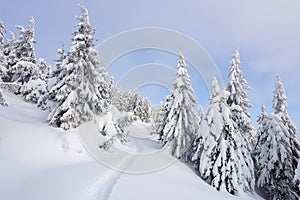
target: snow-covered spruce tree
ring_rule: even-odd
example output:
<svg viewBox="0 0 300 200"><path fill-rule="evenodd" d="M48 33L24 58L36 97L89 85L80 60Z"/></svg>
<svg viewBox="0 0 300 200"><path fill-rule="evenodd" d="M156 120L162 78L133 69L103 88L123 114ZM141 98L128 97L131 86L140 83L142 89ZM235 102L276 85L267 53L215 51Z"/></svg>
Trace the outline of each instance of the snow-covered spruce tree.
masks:
<svg viewBox="0 0 300 200"><path fill-rule="evenodd" d="M134 111L134 115L140 118L140 120L147 123L150 122L150 117L151 111L150 104L147 98L145 98L139 97L137 100L136 105Z"/></svg>
<svg viewBox="0 0 300 200"><path fill-rule="evenodd" d="M96 105L97 114L98 113L106 113L108 108L112 103L112 100L114 91L114 86L110 85L115 83L112 81L114 80L109 80L107 72L105 70L104 66L101 64L98 71L99 71L99 75L97 76L100 76L96 85L97 85L97 92L99 96L99 101ZM96 56L95 51L94 52L90 52Z"/></svg>
<svg viewBox="0 0 300 200"><path fill-rule="evenodd" d="M10 81L15 83L15 84L19 86L17 90L15 91L18 95L20 92L20 88L21 86L29 81L32 74L36 74L37 68L36 64L36 60L34 50L35 43L34 38L34 19L35 18L31 17L29 23L29 27L25 28L21 26L15 26L20 30L20 34L17 40L15 40L14 45L13 43L15 49L13 50L12 55L12 63L16 63L8 69L8 74Z"/></svg>
<svg viewBox="0 0 300 200"><path fill-rule="evenodd" d="M300 162L298 162L298 167L297 167L294 180L295 180L296 185L300 191Z"/></svg>
<svg viewBox="0 0 300 200"><path fill-rule="evenodd" d="M161 101L159 106L158 106L154 109L153 107L152 111L155 111L153 115L152 118L152 127L153 133L151 134L156 134L158 135L158 139L160 140L162 135L165 124L166 118L166 111L165 104Z"/></svg>
<svg viewBox="0 0 300 200"><path fill-rule="evenodd" d="M112 99L112 103L119 111L124 112L133 112L133 114L135 110L140 101L143 101L142 97L135 91L125 91L121 88L115 87L113 82L112 81L114 80L111 80L110 87L111 89L109 90L113 92ZM139 113L137 110L136 114L136 116L140 117L137 114Z"/></svg>
<svg viewBox="0 0 300 200"><path fill-rule="evenodd" d="M210 103L204 116L199 128L198 135L199 139L197 151L193 158L200 164L198 169L202 178L218 190L223 188L233 195L238 191L238 164L236 154L237 147L236 136L236 130L234 127L234 122L232 119L231 112L226 102L229 94L224 90L220 90L217 80L214 77L211 88L211 94Z"/></svg>
<svg viewBox="0 0 300 200"><path fill-rule="evenodd" d="M240 64L240 56L238 50L236 49L232 57L230 64L230 70L228 83L226 89L229 93L229 96L227 100L227 104L229 105L232 115L231 115L234 122L234 127L237 131L236 142L240 151L237 151L238 155L237 154L239 164L237 165L239 169L238 170L239 175L238 178L238 182L242 187L244 191L252 192L254 186L253 178L254 180L253 161L251 155L252 150L251 147L255 135L255 131L251 121L250 115L247 110L249 108L252 106L249 101L246 94L245 90L251 89L246 80L242 72Z"/></svg>
<svg viewBox="0 0 300 200"><path fill-rule="evenodd" d="M80 21L76 26L76 30L73 34L72 44L68 53L61 63L62 70L57 79L59 81L52 86L49 92L54 98L53 100L56 105L48 116L49 124L55 126L60 127L66 130L71 128L75 128L83 122L91 120L94 114L101 114L106 113L108 109L108 105L104 102L107 100L102 97L110 95L104 95L103 91L109 91L105 86L104 80L99 68L99 62L96 58L97 52L93 48L93 38L94 30L91 26L89 20L87 8L81 7L82 15L76 18Z"/></svg>
<svg viewBox="0 0 300 200"><path fill-rule="evenodd" d="M252 88L248 84L245 78L241 69L240 55L237 48L234 53L230 62L230 71L229 75L228 82L226 89L230 94L227 102L231 109L233 119L236 123L240 133L250 142L254 139L255 133L254 127L251 123L251 117L247 110L247 109L252 107L249 100L248 101L246 90L250 90Z"/></svg>
<svg viewBox="0 0 300 200"><path fill-rule="evenodd" d="M127 108L126 111L129 112L134 112L135 109L137 105L137 103L139 99L140 98L142 98L138 95L137 91L129 91L126 96L127 96L128 102L127 100L128 105L125 107Z"/></svg>
<svg viewBox="0 0 300 200"><path fill-rule="evenodd" d="M201 134L199 134L200 129L198 129L198 133L197 133L195 138L192 144L192 157L191 161L193 162L193 165L196 170L199 168L200 161L199 152L200 148L203 143L203 138ZM200 126L204 116L204 110L202 106L200 104L198 111L198 115L197 122L200 128Z"/></svg>
<svg viewBox="0 0 300 200"><path fill-rule="evenodd" d="M173 96L170 99L170 107L167 114L166 121L161 139L162 145L169 145L172 155L177 158L182 159L186 161L190 158L191 145L195 137L195 135L198 129L197 119L196 100L194 93L186 67L185 60L183 54L179 52L179 59L177 67L177 71L175 79L173 85L170 89L170 96Z"/></svg>
<svg viewBox="0 0 300 200"><path fill-rule="evenodd" d="M114 91L114 93L112 101L112 105L113 105L121 112L126 110L127 103L128 99L126 97L125 99L126 93L122 88L116 87Z"/></svg>
<svg viewBox="0 0 300 200"><path fill-rule="evenodd" d="M292 122L288 114L287 109L287 98L285 94L285 91L282 84L279 76L277 76L277 82L275 86L273 101L273 112L279 116L288 130L289 134L289 138L291 146L290 147L294 155L290 158L292 163L292 170L295 171L297 167L299 158L300 158L300 144L297 138L297 130L295 126Z"/></svg>
<svg viewBox="0 0 300 200"><path fill-rule="evenodd" d="M5 95L2 90L0 86L0 106L4 107L8 106L8 103L6 99Z"/></svg>
<svg viewBox="0 0 300 200"><path fill-rule="evenodd" d="M40 58L36 67L32 74L30 76L29 80L22 85L21 85L20 89L20 93L22 94L25 99L25 100L30 101L34 103L37 103L41 100L38 100L44 96L47 90L46 83L47 85L46 68L47 68L46 63L44 59Z"/></svg>
<svg viewBox="0 0 300 200"><path fill-rule="evenodd" d="M38 101L37 105L44 110L52 110L55 104L53 102L55 98L57 89L50 92L50 89L60 81L61 81L64 76L64 75L60 73L64 73L62 66L62 63L66 57L64 46L63 45L61 49L60 47L57 51L59 55L59 57L56 61L54 65L55 66L48 66L48 72L46 80L46 90L45 94L41 95Z"/></svg>
<svg viewBox="0 0 300 200"><path fill-rule="evenodd" d="M294 182L295 173L300 155L300 146L296 136L297 132L295 127L291 121L287 111L287 98L279 76L277 76L277 82L275 86L273 102L273 112L263 121L261 116L258 121L259 125L254 152L257 182L257 187L262 189L272 199L298 199L300 195L299 189Z"/></svg>
<svg viewBox="0 0 300 200"><path fill-rule="evenodd" d="M165 127L167 122L167 118L173 102L174 102L173 99L174 98L173 94L171 94L167 96L164 103L160 108L159 113L160 111L160 116L155 123L156 130L156 134L158 134L158 140L162 141L163 140L164 130Z"/></svg>
<svg viewBox="0 0 300 200"><path fill-rule="evenodd" d="M274 113L267 115L263 106L262 112L258 120L258 126L256 142L253 155L255 159L256 185L259 189L261 189L267 199L288 199L295 200L299 198L299 190L294 182L295 171L293 168L293 163L292 161L294 156L293 151L294 146L291 143L289 130L285 125L280 116Z"/></svg>
<svg viewBox="0 0 300 200"><path fill-rule="evenodd" d="M16 56L16 53L17 41L13 32L9 32L10 36L10 38L6 40L4 47L4 54L6 58L7 66L6 65L7 71L7 72L16 64L18 60ZM12 81L11 80L11 75L10 77L8 72L4 80L6 82Z"/></svg>
<svg viewBox="0 0 300 200"><path fill-rule="evenodd" d="M4 50L6 42L6 38L5 36L6 30L5 32L5 27L2 21L0 21L0 77L3 81L5 79L7 71L7 57L5 55Z"/></svg>

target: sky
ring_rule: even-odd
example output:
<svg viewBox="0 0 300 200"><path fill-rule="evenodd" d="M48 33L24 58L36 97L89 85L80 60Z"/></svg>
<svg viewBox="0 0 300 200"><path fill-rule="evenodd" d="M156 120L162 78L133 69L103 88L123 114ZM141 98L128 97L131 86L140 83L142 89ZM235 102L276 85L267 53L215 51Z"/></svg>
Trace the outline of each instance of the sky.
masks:
<svg viewBox="0 0 300 200"><path fill-rule="evenodd" d="M77 22L74 16L80 14L80 4L88 8L91 23L96 29L95 40L96 46L107 39L121 32L136 28L151 27L165 28L177 31L193 39L202 46L218 68L225 83L228 75L229 62L235 48L239 48L244 75L253 89L247 93L253 106L250 110L254 124L260 112L260 106L265 105L268 112L272 112L272 105L273 91L276 80L276 75L280 75L288 97L289 113L296 126L300 129L300 94L299 90L300 82L298 76L300 72L300 1L296 0L283 1L275 0L269 0L261 1L257 0L247 1L229 0L225 1L209 0L188 0L184 1L172 0L135 0L119 1L87 0L83 1L59 0L44 1L34 0L21 1L12 0L1 2L0 11L0 17L6 27L7 31L12 31L18 34L15 25L27 26L31 14L35 19L36 56L45 58L48 64L52 64L57 57L57 50L63 43L68 51L72 36L71 35ZM176 70L177 57L173 55L152 50L133 52L123 56L110 66L109 75L119 78L128 70L140 65L150 63L160 63ZM194 70L189 62L188 68L197 97L199 103L205 108L209 101L209 83L204 83ZM139 89L142 95L147 96L154 105L164 99L168 89L159 90L157 85L143 87Z"/></svg>

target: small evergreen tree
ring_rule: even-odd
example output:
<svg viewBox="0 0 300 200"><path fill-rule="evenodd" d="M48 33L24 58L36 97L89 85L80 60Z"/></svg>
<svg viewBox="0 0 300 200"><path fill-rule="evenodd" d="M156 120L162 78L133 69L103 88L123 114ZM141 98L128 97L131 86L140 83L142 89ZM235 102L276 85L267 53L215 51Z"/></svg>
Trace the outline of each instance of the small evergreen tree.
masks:
<svg viewBox="0 0 300 200"><path fill-rule="evenodd" d="M143 99L145 98L139 97L137 100L135 109L134 110L134 115L135 115L140 118L141 121L146 122L150 122L150 117L151 111L150 104L147 98Z"/></svg>
<svg viewBox="0 0 300 200"><path fill-rule="evenodd" d="M56 95L56 91L58 90L52 90L50 93L50 89L60 81L62 81L61 80L63 76L61 73L63 73L66 71L63 71L62 64L63 61L66 57L64 46L63 45L61 49L60 47L57 51L59 55L59 57L56 61L54 66L50 69L50 65L48 68L48 74L46 79L46 83L45 94L42 94L39 99L38 102L38 107L40 107L44 110L52 110L55 104L54 101Z"/></svg>
<svg viewBox="0 0 300 200"><path fill-rule="evenodd" d="M158 134L160 136L163 135L160 133L162 133L164 126L165 119L166 115L164 109L164 105L162 101L161 101L159 106L155 107L152 108L152 113L153 111L152 118L152 130L153 130L152 134Z"/></svg>
<svg viewBox="0 0 300 200"><path fill-rule="evenodd" d="M4 107L8 106L8 103L6 99L5 95L2 90L0 86L0 106Z"/></svg>
<svg viewBox="0 0 300 200"><path fill-rule="evenodd" d="M185 60L183 54L179 52L179 59L177 67L177 73L173 85L170 90L170 96L173 98L170 98L170 106L167 112L166 122L161 139L162 145L169 145L171 149L171 154L178 159L183 158L187 161L189 158L191 149L191 145L195 137L195 135L198 129L197 118L196 103L196 99L194 93L186 67Z"/></svg>
<svg viewBox="0 0 300 200"><path fill-rule="evenodd" d="M29 80L23 84L20 88L20 93L24 96L25 100L30 101L34 103L37 103L41 101L40 98L44 98L43 97L47 91L47 84L46 69L47 67L44 59L40 59L39 58L38 63L33 72L30 76Z"/></svg>

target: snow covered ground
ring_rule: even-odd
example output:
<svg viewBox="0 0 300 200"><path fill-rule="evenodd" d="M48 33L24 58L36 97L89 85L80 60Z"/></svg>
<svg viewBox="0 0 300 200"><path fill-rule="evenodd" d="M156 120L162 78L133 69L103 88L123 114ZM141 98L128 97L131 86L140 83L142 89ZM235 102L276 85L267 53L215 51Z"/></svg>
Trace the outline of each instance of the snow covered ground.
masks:
<svg viewBox="0 0 300 200"><path fill-rule="evenodd" d="M138 174L122 172L112 169L98 162L90 156L81 144L76 130L66 132L59 129L48 126L46 122L47 112L39 109L34 105L25 102L14 95L8 94L9 107L0 109L0 199L11 200L89 200L105 200L144 199L142 200L165 199L179 200L186 199L261 199L256 195L241 194L237 197L224 192L218 192L199 178L189 167L182 163L177 161L165 168L151 172ZM138 154L159 151L161 147L150 134L150 129L146 124L136 123L130 127L130 134L128 148ZM128 166L138 162L134 156L128 156L119 161Z"/></svg>

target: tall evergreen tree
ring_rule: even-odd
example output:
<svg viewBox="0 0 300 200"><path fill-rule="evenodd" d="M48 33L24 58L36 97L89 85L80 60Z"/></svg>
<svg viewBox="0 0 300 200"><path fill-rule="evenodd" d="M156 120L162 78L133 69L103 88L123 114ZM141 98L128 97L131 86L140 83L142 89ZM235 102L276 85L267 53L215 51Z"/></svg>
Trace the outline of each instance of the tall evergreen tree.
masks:
<svg viewBox="0 0 300 200"><path fill-rule="evenodd" d="M163 135L161 139L163 145L169 145L171 150L172 155L177 158L184 158L185 160L189 159L189 155L191 150L191 145L195 137L195 135L198 129L197 119L196 100L195 96L187 70L185 60L183 54L179 52L179 60L177 66L177 73L173 85L170 89L170 95L172 96L168 113L165 126L163 131Z"/></svg>
<svg viewBox="0 0 300 200"><path fill-rule="evenodd" d="M214 78L212 83L210 103L206 111L200 124L200 127L195 141L194 148L195 153L193 157L193 160L200 173L201 177L218 190L220 190L222 187L232 194L236 194L239 191L253 192L254 186L253 163L248 161L246 156L242 155L245 153L243 148L241 148L241 143L243 144L244 140L240 135L233 119L231 110L226 101L230 93L224 89L224 91L220 90L217 80Z"/></svg>
<svg viewBox="0 0 300 200"><path fill-rule="evenodd" d="M53 100L56 105L48 116L49 124L66 129L75 128L83 122L91 120L94 114L101 114L107 112L108 106L105 101L104 97L109 96L104 94L104 91L110 91L104 86L108 85L103 78L103 72L102 75L99 66L99 62L96 58L97 52L93 48L93 38L94 30L91 26L89 20L87 8L81 7L82 16L78 17L79 22L76 26L76 30L73 34L74 36L70 50L63 60L61 64L62 71L59 73L58 82L53 85L49 91L54 98Z"/></svg>
<svg viewBox="0 0 300 200"><path fill-rule="evenodd" d="M251 89L246 80L243 74L241 67L240 54L237 48L234 53L230 62L230 70L228 83L226 89L230 94L227 102L231 109L232 113L233 120L234 120L240 133L249 141L253 140L255 135L255 131L253 126L251 122L250 114L248 113L247 109L252 107L249 100L248 101L246 90Z"/></svg>
<svg viewBox="0 0 300 200"><path fill-rule="evenodd" d="M263 109L261 116L260 115L258 122L259 126L257 132L257 138L255 148L254 150L256 174L256 181L257 187L261 189L265 194L267 199L293 199L295 200L299 198L299 190L293 180L295 174L295 170L293 170L293 166L292 159L294 157L292 149L292 145L289 139L289 132L287 128L284 124L282 120L277 114L273 113L267 115Z"/></svg>
<svg viewBox="0 0 300 200"><path fill-rule="evenodd" d="M285 91L281 82L280 76L277 76L277 82L275 86L273 101L273 112L279 116L286 127L289 133L289 138L293 155L291 158L293 171L297 168L299 157L300 159L300 146L299 142L297 138L297 130L290 118L287 111L288 106L287 105L287 98L285 92Z"/></svg>
<svg viewBox="0 0 300 200"><path fill-rule="evenodd" d="M5 27L2 21L0 21L0 79L3 80L5 79L7 71L7 57L5 55L5 51L6 39L5 35L6 31L5 32Z"/></svg>
<svg viewBox="0 0 300 200"><path fill-rule="evenodd" d="M234 127L237 132L236 140L238 147L241 151L237 151L238 155L238 170L239 174L238 179L239 184L242 185L244 191L253 191L253 183L254 176L253 165L253 161L251 156L252 148L251 150L252 143L255 137L255 131L251 121L250 115L247 110L248 108L252 107L249 100L248 101L246 90L251 89L246 80L243 74L241 67L240 56L237 48L234 53L230 62L230 70L228 83L226 89L229 93L229 96L227 100L227 104L228 104L232 113L232 118L234 122Z"/></svg>
<svg viewBox="0 0 300 200"><path fill-rule="evenodd" d="M273 103L273 112L268 116L263 109L262 113L258 121L259 127L257 131L256 143L253 155L254 155L256 172L257 187L262 189L267 194L270 199L298 199L300 194L299 190L294 181L295 173L300 155L300 147L299 142L296 137L296 129L289 117L287 111L287 98L279 76L278 75L275 87Z"/></svg>
<svg viewBox="0 0 300 200"><path fill-rule="evenodd" d="M238 191L238 165L236 157L236 152L237 144L235 140L236 135L236 131L234 128L234 122L232 121L231 112L226 103L226 100L229 94L225 91L220 90L217 80L214 78L212 83L210 103L200 125L198 138L202 138L198 144L197 152L194 158L201 159L197 162L200 164L198 169L201 177L218 190L222 188L226 189L229 193L234 194Z"/></svg>
<svg viewBox="0 0 300 200"><path fill-rule="evenodd" d="M294 171L296 169L298 164L298 160L300 156L300 145L298 140L297 139L297 130L290 118L287 111L287 98L285 94L285 91L282 84L279 76L277 76L277 82L275 86L273 102L273 112L279 116L282 120L284 124L287 128L289 132L290 142L291 140L293 154L294 156L292 157L293 167Z"/></svg>

